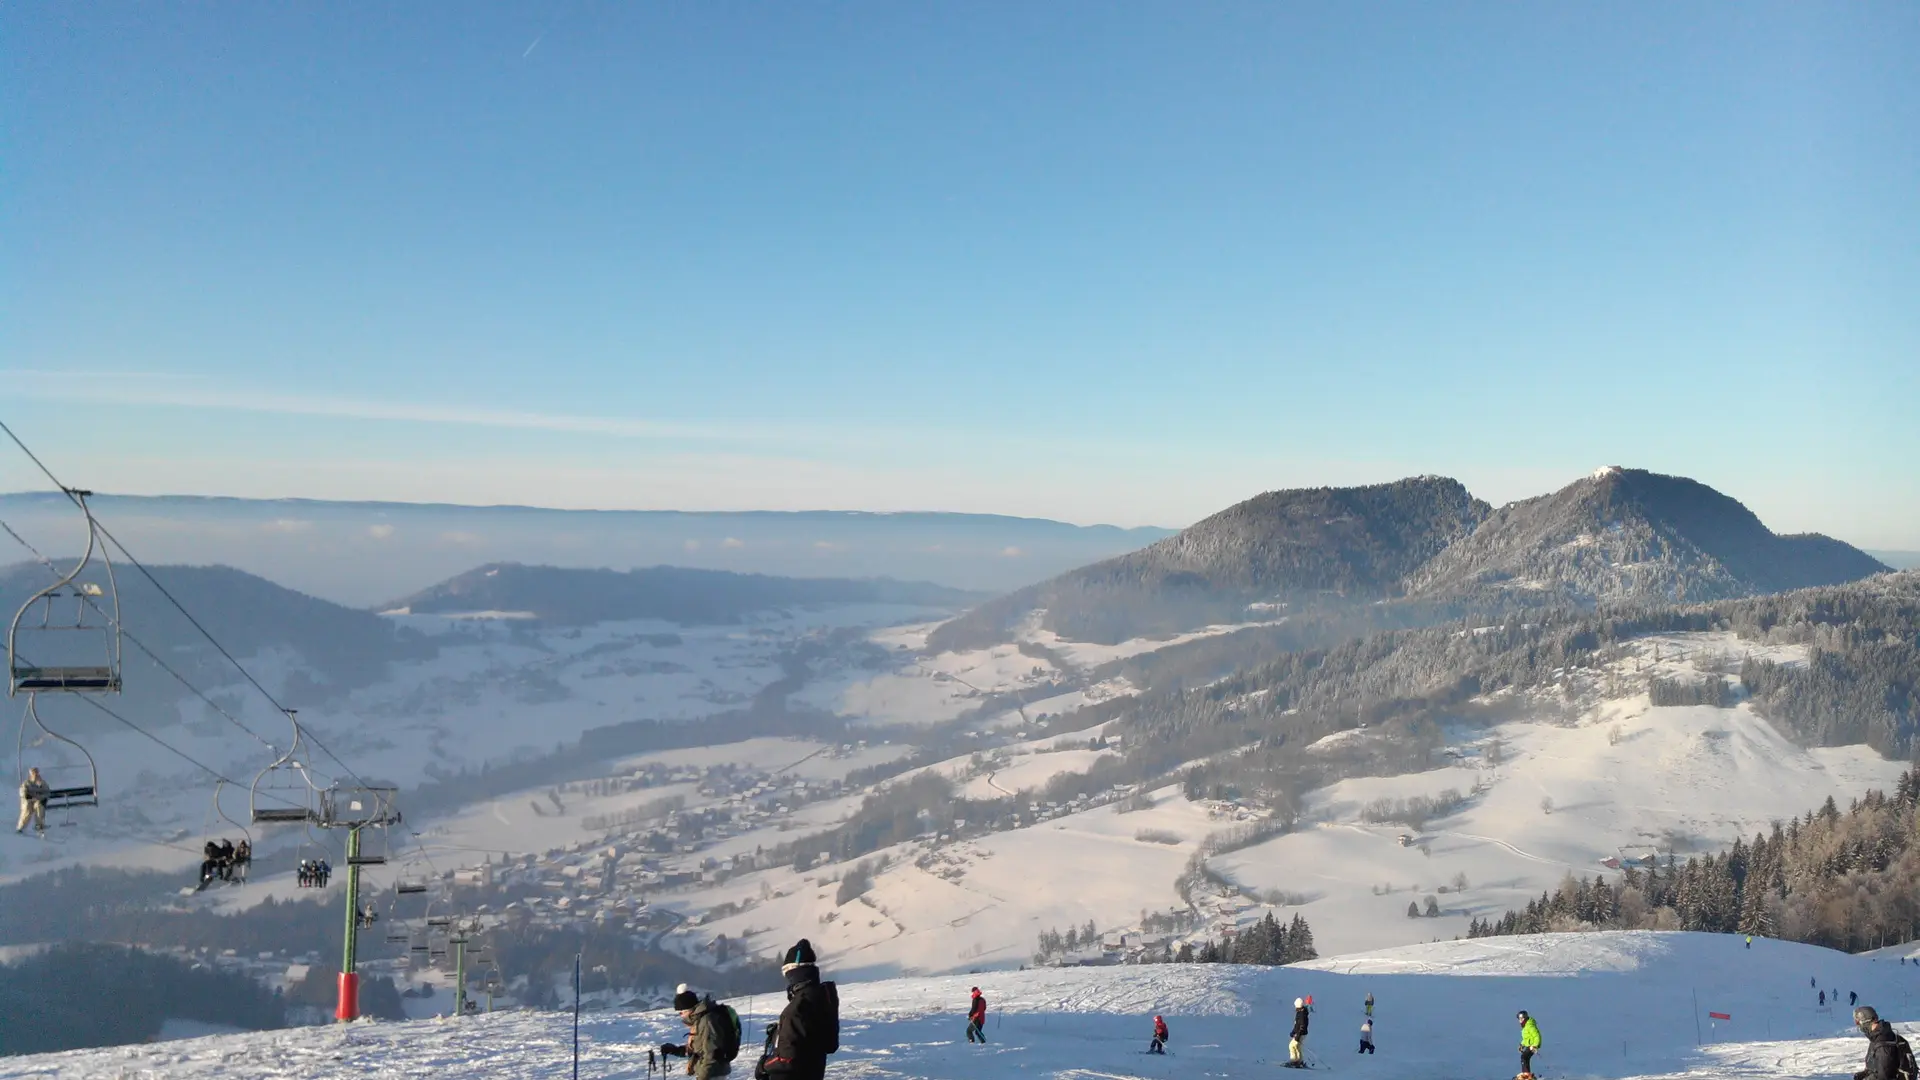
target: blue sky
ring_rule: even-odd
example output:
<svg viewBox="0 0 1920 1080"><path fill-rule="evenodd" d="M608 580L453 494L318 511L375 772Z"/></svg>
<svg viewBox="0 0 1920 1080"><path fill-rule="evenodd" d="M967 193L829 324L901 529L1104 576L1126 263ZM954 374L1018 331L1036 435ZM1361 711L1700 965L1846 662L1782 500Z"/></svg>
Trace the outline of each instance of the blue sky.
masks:
<svg viewBox="0 0 1920 1080"><path fill-rule="evenodd" d="M1446 472L1496 503L1550 489L1607 462L1693 475L1744 500L1778 529L1820 529L1869 546L1920 547L1920 6L1887 5L998 4L7 5L0 27L0 412L74 480L105 490L633 507L954 509L1177 526L1263 489ZM34 486L13 461L0 488Z"/></svg>

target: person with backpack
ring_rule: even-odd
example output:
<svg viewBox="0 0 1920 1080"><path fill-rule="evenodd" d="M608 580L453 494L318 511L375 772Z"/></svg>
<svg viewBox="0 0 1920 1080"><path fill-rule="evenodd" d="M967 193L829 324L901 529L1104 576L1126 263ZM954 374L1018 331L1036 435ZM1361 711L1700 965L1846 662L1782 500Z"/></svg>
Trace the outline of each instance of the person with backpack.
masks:
<svg viewBox="0 0 1920 1080"><path fill-rule="evenodd" d="M1521 1026L1520 1051L1521 1069L1515 1080L1535 1080L1531 1071L1531 1060L1540 1049L1542 1044L1541 1036L1536 1022L1525 1010L1521 1010L1516 1014Z"/></svg>
<svg viewBox="0 0 1920 1080"><path fill-rule="evenodd" d="M1375 1049L1372 1037L1373 1023L1369 1016L1363 1020L1360 1037L1360 1043L1357 1053L1374 1054Z"/></svg>
<svg viewBox="0 0 1920 1080"><path fill-rule="evenodd" d="M715 1002L710 995L703 998L683 987L675 996L673 1005L689 1028L689 1038L685 1044L663 1043L659 1049L662 1056L679 1056L687 1059L686 1073L698 1080L729 1076L731 1063L737 1055L740 1043L739 1019L732 1008Z"/></svg>
<svg viewBox="0 0 1920 1080"><path fill-rule="evenodd" d="M973 987L971 991L971 1001L968 1015L967 1038L970 1044L976 1042L982 1045L986 1044L984 1029L986 1017L986 1003L979 987Z"/></svg>
<svg viewBox="0 0 1920 1080"><path fill-rule="evenodd" d="M1169 1029L1161 1016L1155 1015L1153 1025L1153 1035L1148 1053L1164 1054L1164 1048L1169 1038Z"/></svg>
<svg viewBox="0 0 1920 1080"><path fill-rule="evenodd" d="M803 938L784 954L782 972L786 978L788 1002L769 1032L769 1049L756 1071L757 1080L823 1080L827 1057L839 1049L839 1027L837 986L820 979L816 956L810 942Z"/></svg>
<svg viewBox="0 0 1920 1080"><path fill-rule="evenodd" d="M1854 1080L1913 1080L1920 1074L1910 1044L1887 1023L1879 1018L1875 1009L1870 1006L1859 1006L1854 1011L1854 1017L1860 1029L1870 1040L1863 1069L1853 1074Z"/></svg>
<svg viewBox="0 0 1920 1080"><path fill-rule="evenodd" d="M1305 998L1296 998L1294 1020L1290 1035L1289 1050L1289 1061L1284 1064L1288 1068L1307 1068L1303 1057L1303 1043L1308 1033L1309 1021L1309 1010Z"/></svg>

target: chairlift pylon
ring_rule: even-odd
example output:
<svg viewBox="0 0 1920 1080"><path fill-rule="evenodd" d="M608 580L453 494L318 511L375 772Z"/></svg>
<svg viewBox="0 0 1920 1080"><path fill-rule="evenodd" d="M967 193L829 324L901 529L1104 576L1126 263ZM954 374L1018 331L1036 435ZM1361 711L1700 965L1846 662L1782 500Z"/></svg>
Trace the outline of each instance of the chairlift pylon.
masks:
<svg viewBox="0 0 1920 1080"><path fill-rule="evenodd" d="M100 543L100 529L85 500L93 493L77 489L65 490L86 517L87 541L82 557L52 584L33 594L15 614L8 631L9 695L39 692L119 693L122 686L122 655L119 596L112 562L106 547ZM103 570L102 580L82 580L83 573L97 561ZM64 600L72 600L73 621L57 617Z"/></svg>
<svg viewBox="0 0 1920 1080"><path fill-rule="evenodd" d="M47 811L98 805L98 769L90 753L79 743L49 728L38 713L37 692L29 692L17 740L17 782L24 787L36 772L47 789L42 801Z"/></svg>

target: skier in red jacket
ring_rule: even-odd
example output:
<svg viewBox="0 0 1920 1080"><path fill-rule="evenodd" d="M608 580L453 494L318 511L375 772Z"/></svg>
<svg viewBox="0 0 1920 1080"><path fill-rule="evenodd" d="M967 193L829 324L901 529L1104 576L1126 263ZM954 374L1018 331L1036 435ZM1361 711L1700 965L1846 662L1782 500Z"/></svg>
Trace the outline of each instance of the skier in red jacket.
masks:
<svg viewBox="0 0 1920 1080"><path fill-rule="evenodd" d="M975 1042L984 1045L987 1041L983 1032L986 1018L986 1003L979 987L974 987L971 991L971 1002L968 1017L967 1037L970 1044Z"/></svg>

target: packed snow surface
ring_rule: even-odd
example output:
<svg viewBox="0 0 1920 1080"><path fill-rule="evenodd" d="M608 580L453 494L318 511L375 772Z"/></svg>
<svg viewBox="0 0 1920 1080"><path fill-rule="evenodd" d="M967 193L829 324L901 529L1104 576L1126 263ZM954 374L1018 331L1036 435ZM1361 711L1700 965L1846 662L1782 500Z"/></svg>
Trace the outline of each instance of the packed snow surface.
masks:
<svg viewBox="0 0 1920 1080"><path fill-rule="evenodd" d="M1685 1077L1703 1080L1846 1075L1857 1069L1866 1043L1851 1027L1846 1006L1817 1006L1815 982L1833 998L1854 992L1896 1021L1907 1021L1920 968L1801 945L1717 935L1637 932L1504 938L1413 946L1276 969L1207 965L1053 969L847 984L842 987L842 1052L830 1061L829 1078L971 1080L980 1077L1120 1078L1275 1077L1296 996L1315 999L1308 1055L1332 1071L1364 1078L1501 1078L1517 1070L1517 1008L1537 1017L1545 1044L1535 1066L1545 1077ZM443 1022L362 1023L0 1059L0 1078L348 1080L455 1075L472 1080L520 1080L571 1075L572 1016L564 1013L514 1013ZM683 1030L673 1014L593 1012L580 1021L580 1075L598 1080L635 1080L647 1076L646 1051ZM734 1001L750 1034L736 1076L751 1067L756 1035L781 1003L764 996ZM963 1035L968 986L980 985L989 1001L988 1045L970 1046ZM1376 1056L1355 1054L1365 995L1374 994ZM1164 1015L1173 1033L1169 1056L1143 1054L1153 1015Z"/></svg>

